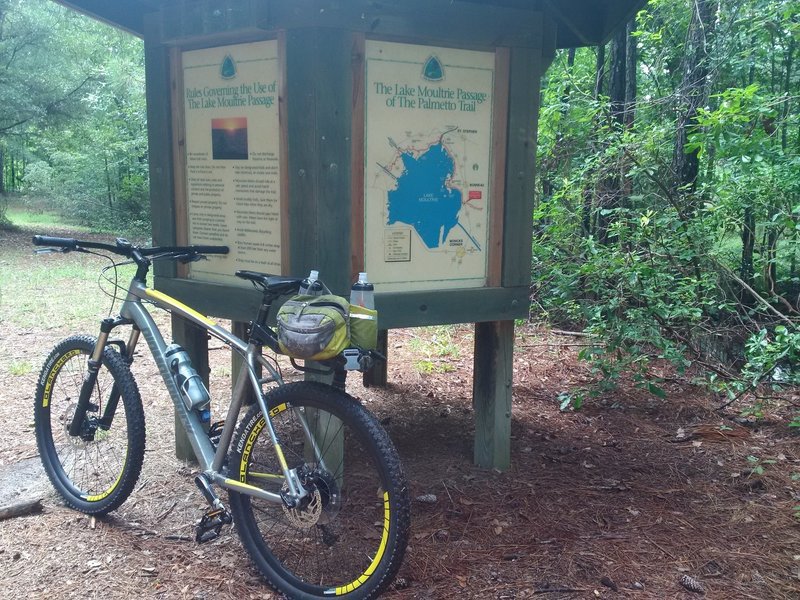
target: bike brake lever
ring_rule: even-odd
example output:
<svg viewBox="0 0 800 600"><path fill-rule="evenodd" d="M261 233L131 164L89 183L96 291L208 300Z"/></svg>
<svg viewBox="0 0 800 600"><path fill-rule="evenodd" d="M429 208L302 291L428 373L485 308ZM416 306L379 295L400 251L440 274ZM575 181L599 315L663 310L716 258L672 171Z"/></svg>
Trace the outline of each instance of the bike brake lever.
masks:
<svg viewBox="0 0 800 600"><path fill-rule="evenodd" d="M61 253L67 253L71 251L71 248L58 248L49 247L36 249L33 252L38 255L40 254Z"/></svg>
<svg viewBox="0 0 800 600"><path fill-rule="evenodd" d="M191 262L195 262L203 260L208 260L207 256L200 254L192 253L190 254L181 255L176 257L176 260L182 263L182 264L186 264Z"/></svg>

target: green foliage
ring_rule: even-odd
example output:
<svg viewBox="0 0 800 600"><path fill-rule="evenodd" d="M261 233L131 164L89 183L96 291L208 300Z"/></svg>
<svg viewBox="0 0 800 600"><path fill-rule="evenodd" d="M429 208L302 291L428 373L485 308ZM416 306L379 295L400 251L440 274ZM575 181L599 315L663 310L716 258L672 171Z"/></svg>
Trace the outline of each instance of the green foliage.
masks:
<svg viewBox="0 0 800 600"><path fill-rule="evenodd" d="M585 399L585 391L574 391L572 392L562 392L558 395L557 400L559 403L559 407L561 411L566 411L570 409L577 411L583 407Z"/></svg>
<svg viewBox="0 0 800 600"><path fill-rule="evenodd" d="M728 337L743 340L762 330L747 346L747 362L741 382L712 382L735 398L754 380L782 378L797 383L786 365L797 358L795 333L775 327L776 309L800 311L791 300L800 297L800 265L796 256L800 233L800 132L800 4L776 0L715 3L715 21L699 38L689 35L694 13L703 2L652 0L637 17L635 30L636 82L635 115L621 119L606 94L610 94L611 44L606 49L602 72L598 70L599 49L560 50L549 70L541 101L532 270L533 313L559 325L580 328L592 334L594 343L580 353L598 375L594 388L563 393L559 398L563 410L614 387L623 375L661 399L665 392L650 368L654 359L668 360L679 373L697 361L711 361L704 338ZM708 100L687 124L688 144L675 150L678 127L686 109L685 75L698 55L707 64L709 76L695 82L707 85ZM672 169L681 152L698 158L697 179L684 183ZM736 352L716 370L732 374L741 367ZM791 423L800 427L800 416Z"/></svg>
<svg viewBox="0 0 800 600"><path fill-rule="evenodd" d="M750 475L755 475L760 476L764 474L765 470L765 466L773 465L777 462L772 459L761 459L753 455L749 455L745 458L751 466Z"/></svg>
<svg viewBox="0 0 800 600"><path fill-rule="evenodd" d="M681 373L690 363L686 356L686 343L691 341L693 330L709 321L723 301L716 289L716 276L706 263L703 247L708 243L708 232L701 222L693 223L684 228L677 226L675 215L667 208L660 210L617 209L613 244L601 245L593 238L572 234L569 215L564 223L552 219L537 237L534 247L534 282L538 306L553 320L580 325L599 342L582 350L578 356L589 362L601 379L600 388L611 389L622 373L632 374L637 384L659 397L664 397L664 392L648 374L648 366L654 357L668 359ZM549 210L551 203L542 203L541 210Z"/></svg>
<svg viewBox="0 0 800 600"><path fill-rule="evenodd" d="M146 115L144 95L144 59L141 41L51 2L43 0L0 0L0 81L0 98L4 106L0 121L0 165L5 169L7 186L28 195L47 199L50 205L72 222L98 229L118 230L145 226L149 221Z"/></svg>
<svg viewBox="0 0 800 600"><path fill-rule="evenodd" d="M742 371L742 376L754 387L769 377L775 385L797 385L800 381L800 372L797 368L800 357L800 332L794 329L790 330L782 325L777 325L771 334L765 328L749 339L746 346L747 350L747 362Z"/></svg>

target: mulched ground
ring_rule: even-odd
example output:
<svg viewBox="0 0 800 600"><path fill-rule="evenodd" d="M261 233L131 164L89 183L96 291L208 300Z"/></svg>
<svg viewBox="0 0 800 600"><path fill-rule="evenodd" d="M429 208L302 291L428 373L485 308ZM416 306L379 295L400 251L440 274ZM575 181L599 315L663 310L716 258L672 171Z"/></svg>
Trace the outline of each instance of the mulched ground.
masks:
<svg viewBox="0 0 800 600"><path fill-rule="evenodd" d="M794 508L800 504L800 455L797 437L786 426L781 404L776 402L760 422L735 422L736 408L724 415L714 410L722 402L685 378L672 378L665 367L667 400L656 399L624 381L618 391L592 401L580 412L560 412L558 394L592 379L575 355L584 339L560 335L531 325L518 328L514 367L512 442L512 468L504 474L472 466L472 328L464 325L451 330L453 351L444 358L424 355L435 332L419 330L391 331L388 388L364 388L353 378L347 388L383 420L403 459L414 497L411 542L399 577L387 599L505 598L585 599L594 598L678 599L701 597L688 589L698 584L707 598L800 599L800 528ZM32 428L32 397L40 363L56 340L70 333L57 322L22 326L7 318L8 292L0 289L0 506L26 495L44 495L42 513L0 521L0 568L3 573L3 598L272 598L250 564L233 531L207 545L192 542L192 526L203 511L203 500L192 485L193 468L173 458L173 415L153 364L144 356L134 364L147 415L147 454L141 479L131 498L109 518L93 520L65 508L35 474L37 453ZM230 385L230 353L216 347L212 352L212 394L221 399ZM26 268L16 249L26 246L29 235L0 233L0 268ZM428 373L422 373L413 363L424 359ZM35 365L28 373L18 367L24 363ZM57 260L84 260L74 255ZM92 320L83 329L95 331Z"/></svg>

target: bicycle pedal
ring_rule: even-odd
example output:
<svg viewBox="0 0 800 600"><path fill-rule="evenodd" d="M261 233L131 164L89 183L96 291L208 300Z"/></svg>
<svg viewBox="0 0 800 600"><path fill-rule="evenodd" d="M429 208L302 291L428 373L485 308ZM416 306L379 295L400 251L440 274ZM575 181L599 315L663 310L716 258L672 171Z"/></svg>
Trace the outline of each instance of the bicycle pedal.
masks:
<svg viewBox="0 0 800 600"><path fill-rule="evenodd" d="M205 513L195 527L196 534L195 539L197 543L203 543L211 541L219 537L222 527L232 523L232 517L229 511L223 507L218 509L213 509Z"/></svg>

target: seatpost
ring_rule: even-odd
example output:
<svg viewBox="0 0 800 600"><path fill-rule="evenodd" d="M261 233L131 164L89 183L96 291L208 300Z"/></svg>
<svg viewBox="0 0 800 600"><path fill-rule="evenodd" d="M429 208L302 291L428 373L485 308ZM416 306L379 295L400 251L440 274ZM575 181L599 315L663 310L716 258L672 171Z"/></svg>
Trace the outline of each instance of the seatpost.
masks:
<svg viewBox="0 0 800 600"><path fill-rule="evenodd" d="M262 326L266 325L269 313L273 299L272 295L265 291L262 298L262 302L260 306L256 317L254 322L258 325Z"/></svg>

